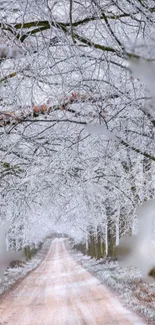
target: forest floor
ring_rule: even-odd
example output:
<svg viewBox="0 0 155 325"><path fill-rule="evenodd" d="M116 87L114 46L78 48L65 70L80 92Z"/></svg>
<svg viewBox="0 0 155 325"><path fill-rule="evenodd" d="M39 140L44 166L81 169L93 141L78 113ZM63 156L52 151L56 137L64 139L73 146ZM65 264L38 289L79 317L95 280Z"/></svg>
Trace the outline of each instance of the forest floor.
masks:
<svg viewBox="0 0 155 325"><path fill-rule="evenodd" d="M80 256L76 254L76 259L72 257L65 247L65 240L59 239L53 240L48 253L43 261L36 269L31 272L11 290L3 295L0 302L0 324L11 325L78 325L82 324L95 325L143 325L147 324L137 316L123 306L116 295L89 272L85 270L77 260Z"/></svg>
<svg viewBox="0 0 155 325"><path fill-rule="evenodd" d="M116 260L108 258L97 260L81 253L73 249L69 251L79 263L102 283L112 290L114 294L118 296L122 304L137 314L145 320L146 324L151 325L155 325L155 281L150 283L143 281L142 276L139 270L135 268L121 268Z"/></svg>

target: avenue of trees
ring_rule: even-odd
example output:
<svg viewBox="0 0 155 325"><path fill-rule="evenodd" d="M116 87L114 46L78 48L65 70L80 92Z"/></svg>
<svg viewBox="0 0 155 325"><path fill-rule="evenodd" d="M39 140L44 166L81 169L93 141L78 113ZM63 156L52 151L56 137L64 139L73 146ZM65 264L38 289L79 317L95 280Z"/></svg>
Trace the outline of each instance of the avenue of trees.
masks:
<svg viewBox="0 0 155 325"><path fill-rule="evenodd" d="M134 233L136 229L135 207L149 198L154 198L155 186L155 114L154 93L155 71L155 8L154 1L136 0L85 0L81 1L69 0L56 1L48 0L3 0L0 5L0 174L1 222L9 219L10 225L9 237L11 245L17 249L28 245L37 244L53 231L65 232L93 256L100 257L106 254L114 256L116 245L122 235Z"/></svg>

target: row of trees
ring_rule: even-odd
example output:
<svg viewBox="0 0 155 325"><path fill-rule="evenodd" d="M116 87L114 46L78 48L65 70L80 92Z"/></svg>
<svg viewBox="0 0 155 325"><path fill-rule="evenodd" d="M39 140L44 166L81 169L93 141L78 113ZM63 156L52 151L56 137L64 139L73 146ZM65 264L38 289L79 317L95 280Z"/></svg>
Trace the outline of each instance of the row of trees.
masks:
<svg viewBox="0 0 155 325"><path fill-rule="evenodd" d="M133 0L115 1L94 0L76 1L71 0L51 1L11 1L4 0L1 5L0 44L1 70L0 85L1 89L0 108L1 115L0 130L1 141L0 150L0 176L1 220L9 219L11 223L10 235L16 248L38 242L48 235L53 230L67 233L78 242L87 243L87 249L99 256L105 252L110 255L114 255L114 248L123 234L134 232L136 228L135 206L145 200L154 197L155 154L154 131L155 124L154 105L152 94L152 83L154 79L154 32L155 12L154 1ZM100 248L96 254L91 244L95 240ZM95 124L95 131L89 127Z"/></svg>

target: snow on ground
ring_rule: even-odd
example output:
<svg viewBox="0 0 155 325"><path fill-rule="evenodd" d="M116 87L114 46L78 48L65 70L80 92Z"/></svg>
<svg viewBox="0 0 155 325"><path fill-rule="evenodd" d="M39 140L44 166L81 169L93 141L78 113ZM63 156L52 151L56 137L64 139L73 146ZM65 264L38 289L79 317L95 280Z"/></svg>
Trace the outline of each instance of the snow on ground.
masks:
<svg viewBox="0 0 155 325"><path fill-rule="evenodd" d="M9 266L5 272L3 281L2 282L0 278L0 295L5 292L13 286L18 280L22 278L32 270L34 269L41 263L45 256L49 248L51 243L51 239L47 239L43 245L42 249L30 260L24 263L21 263L19 266L11 268Z"/></svg>
<svg viewBox="0 0 155 325"><path fill-rule="evenodd" d="M138 269L134 268L120 268L117 261L105 259L96 260L87 256L86 256L79 252L71 251L77 261L82 264L82 266L98 278L100 282L105 284L117 293L122 302L124 306L132 310L138 314L150 325L155 325L155 281L152 283L147 283L142 280L142 277Z"/></svg>

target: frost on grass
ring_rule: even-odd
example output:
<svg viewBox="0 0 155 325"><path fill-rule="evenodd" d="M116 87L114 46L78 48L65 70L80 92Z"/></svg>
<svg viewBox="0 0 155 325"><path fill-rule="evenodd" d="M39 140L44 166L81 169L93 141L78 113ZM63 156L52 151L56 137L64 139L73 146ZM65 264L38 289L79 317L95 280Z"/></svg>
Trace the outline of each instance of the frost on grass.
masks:
<svg viewBox="0 0 155 325"><path fill-rule="evenodd" d="M117 261L110 260L106 259L96 260L84 255L80 253L78 254L74 252L74 256L82 265L85 268L95 276L97 277L100 282L104 284L112 290L116 292L121 301L124 306L138 314L146 320L147 324L154 325L155 313L155 283L150 283L143 281L140 271L136 267L131 267L121 268Z"/></svg>
<svg viewBox="0 0 155 325"><path fill-rule="evenodd" d="M155 266L155 255L153 249L152 241L153 231L153 221L155 217L155 200L150 200L137 207L136 211L138 216L138 234L136 235L123 237L120 239L120 243L117 249L117 254L119 262L121 266L135 266L140 269L144 279L151 280L149 276L150 272Z"/></svg>
<svg viewBox="0 0 155 325"><path fill-rule="evenodd" d="M42 261L44 259L45 255L47 252L51 243L51 239L47 239L44 244L42 248L32 259L22 263L12 268L13 267L8 267L5 272L4 274L3 279L0 283L0 295L4 292L6 291L20 279L22 278L28 273L39 265Z"/></svg>

